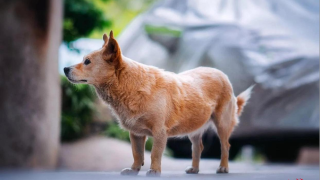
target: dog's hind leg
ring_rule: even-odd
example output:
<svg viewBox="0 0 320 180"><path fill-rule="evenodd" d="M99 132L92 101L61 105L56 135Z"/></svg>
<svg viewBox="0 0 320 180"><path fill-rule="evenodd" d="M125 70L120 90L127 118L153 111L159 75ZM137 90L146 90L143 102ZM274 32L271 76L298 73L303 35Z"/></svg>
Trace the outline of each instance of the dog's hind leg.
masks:
<svg viewBox="0 0 320 180"><path fill-rule="evenodd" d="M221 159L220 166L217 171L217 173L228 173L229 171L228 163L229 153L230 146L229 142L229 138L231 134L230 131L230 127L229 129L225 129L220 127L218 128L217 129L218 135L220 139L221 149Z"/></svg>
<svg viewBox="0 0 320 180"><path fill-rule="evenodd" d="M189 138L192 143L192 166L190 166L185 170L187 174L197 174L199 171L199 163L201 155L202 152L204 147L203 148L202 139L202 133L200 133L196 135L189 135Z"/></svg>
<svg viewBox="0 0 320 180"><path fill-rule="evenodd" d="M220 166L217 170L217 173L228 173L229 171L228 162L230 145L229 143L229 139L236 123L237 121L235 114L235 108L234 104L231 100L226 106L223 111L223 112L217 114L214 118L214 122L217 129L217 133L219 137L221 146L221 159Z"/></svg>

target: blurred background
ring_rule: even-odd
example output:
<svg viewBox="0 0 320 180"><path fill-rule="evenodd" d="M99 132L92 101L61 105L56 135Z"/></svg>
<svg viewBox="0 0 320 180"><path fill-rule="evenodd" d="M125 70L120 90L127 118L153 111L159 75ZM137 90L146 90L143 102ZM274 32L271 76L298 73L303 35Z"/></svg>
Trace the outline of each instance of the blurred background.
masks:
<svg viewBox="0 0 320 180"><path fill-rule="evenodd" d="M283 164L319 166L319 0L247 0L243 1L231 0L66 0L16 0L8 1L0 0L0 7L0 43L0 169L51 169L85 171L119 171L123 168L130 167L133 160L128 132L119 128L116 121L105 104L98 99L93 88L87 85L73 85L67 81L63 73L63 68L80 62L85 55L103 45L102 34L113 30L124 55L139 62L177 73L200 66L216 67L228 75L237 95L251 85L256 84L252 97L240 119L240 123L230 140L230 160L240 167L279 163ZM164 170L191 164L191 142L186 138L174 139L168 141L163 162ZM211 161L218 167L220 156L220 145L217 135L210 131L203 136L204 150L201 157ZM152 138L147 140L144 170L149 168ZM190 159L181 163L180 159Z"/></svg>

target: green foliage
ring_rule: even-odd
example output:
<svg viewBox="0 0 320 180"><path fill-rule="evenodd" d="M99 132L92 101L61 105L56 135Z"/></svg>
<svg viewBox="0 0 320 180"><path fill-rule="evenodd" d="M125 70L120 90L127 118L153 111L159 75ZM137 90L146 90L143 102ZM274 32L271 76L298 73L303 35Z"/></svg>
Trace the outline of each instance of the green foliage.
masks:
<svg viewBox="0 0 320 180"><path fill-rule="evenodd" d="M101 39L103 33L107 33L111 30L113 30L115 36L118 36L125 27L136 17L141 13L145 12L148 8L149 9L152 4L158 0L109 0L105 1L95 0L96 1L92 1L99 7L103 7L104 11L104 13L112 22L113 23L109 26L102 29L96 29L90 34L89 38L94 38Z"/></svg>
<svg viewBox="0 0 320 180"><path fill-rule="evenodd" d="M144 30L145 28L145 31L149 34L162 34L169 35L175 37L180 37L182 33L182 30L169 27L161 26L155 26L149 25L145 25Z"/></svg>
<svg viewBox="0 0 320 180"><path fill-rule="evenodd" d="M95 5L94 1L90 0L64 0L64 11L63 34L63 39L65 42L69 42L83 36L88 36L95 28L102 29L111 25L111 21L107 20L104 16L104 12ZM100 1L105 2L106 0L98 0Z"/></svg>
<svg viewBox="0 0 320 180"><path fill-rule="evenodd" d="M83 136L85 132L85 129L92 120L93 115L94 111L94 105L95 95L92 90L90 86L82 84L78 85L74 85L69 82L64 76L61 76L62 100L62 104L61 127L61 141L67 141L74 140Z"/></svg>

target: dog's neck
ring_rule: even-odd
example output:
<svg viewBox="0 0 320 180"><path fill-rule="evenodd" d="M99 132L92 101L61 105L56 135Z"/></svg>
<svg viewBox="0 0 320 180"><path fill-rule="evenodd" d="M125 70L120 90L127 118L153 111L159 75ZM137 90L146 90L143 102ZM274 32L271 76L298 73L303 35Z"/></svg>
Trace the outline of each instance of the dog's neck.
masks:
<svg viewBox="0 0 320 180"><path fill-rule="evenodd" d="M141 88L145 88L144 87L146 83L143 83L144 77L149 75L144 71L146 71L146 67L126 57L122 56L122 62L123 64L121 68L120 72L115 72L113 76L106 79L106 81L100 84L94 86L99 97L109 105L113 109L120 119L125 119L129 117L120 117L122 116L126 116L126 114L135 114L135 107L130 106L129 102L135 101L141 94Z"/></svg>

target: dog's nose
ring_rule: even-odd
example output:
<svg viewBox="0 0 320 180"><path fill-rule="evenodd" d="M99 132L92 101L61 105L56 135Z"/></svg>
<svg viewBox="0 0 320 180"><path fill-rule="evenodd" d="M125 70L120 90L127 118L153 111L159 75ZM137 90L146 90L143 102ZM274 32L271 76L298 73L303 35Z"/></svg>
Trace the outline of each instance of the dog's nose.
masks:
<svg viewBox="0 0 320 180"><path fill-rule="evenodd" d="M70 70L70 68L69 67L65 67L64 70L65 75L67 76Z"/></svg>

